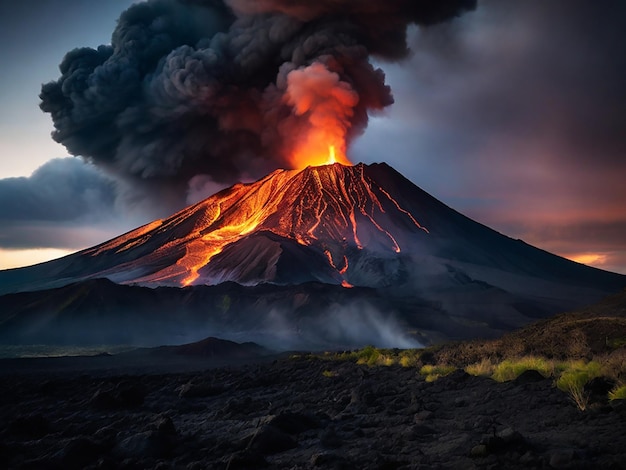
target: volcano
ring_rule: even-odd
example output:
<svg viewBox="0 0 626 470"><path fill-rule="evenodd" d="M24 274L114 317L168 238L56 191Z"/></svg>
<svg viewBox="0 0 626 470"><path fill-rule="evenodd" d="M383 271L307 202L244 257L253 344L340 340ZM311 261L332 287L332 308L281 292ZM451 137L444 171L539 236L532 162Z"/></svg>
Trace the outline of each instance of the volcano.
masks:
<svg viewBox="0 0 626 470"><path fill-rule="evenodd" d="M146 287L183 287L216 286L231 282L249 288L261 285L275 286L287 298L288 287L316 283L338 289L371 289L391 303L389 309L399 313L407 325L441 330L441 318L453 318L456 325L502 331L526 324L530 319L591 303L626 286L626 277L575 263L505 236L458 213L418 188L387 164L345 166L337 163L298 170L277 170L255 183L234 185L163 220L153 222L104 243L60 259L29 267L0 272L0 294L59 288L70 284L104 277L116 284Z"/></svg>

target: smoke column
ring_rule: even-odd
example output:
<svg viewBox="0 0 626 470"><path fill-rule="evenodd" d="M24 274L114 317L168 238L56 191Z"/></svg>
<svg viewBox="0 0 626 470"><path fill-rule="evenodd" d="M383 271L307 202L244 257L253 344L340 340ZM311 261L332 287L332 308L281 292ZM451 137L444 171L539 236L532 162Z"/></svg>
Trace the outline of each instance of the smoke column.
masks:
<svg viewBox="0 0 626 470"><path fill-rule="evenodd" d="M475 0L318 0L314 2L286 0L150 0L135 4L121 14L110 44L93 48L77 48L67 53L60 65L61 78L42 86L40 108L52 116L55 128L53 138L64 145L71 154L85 158L119 179L163 192L184 193L191 184L229 184L242 179L259 177L277 168L301 168L315 163L314 158L334 145L338 161L349 163L345 155L347 145L367 127L368 112L381 110L394 102L383 71L371 65L370 57L397 61L407 56L406 28L411 24L428 25L445 21L475 7Z"/></svg>

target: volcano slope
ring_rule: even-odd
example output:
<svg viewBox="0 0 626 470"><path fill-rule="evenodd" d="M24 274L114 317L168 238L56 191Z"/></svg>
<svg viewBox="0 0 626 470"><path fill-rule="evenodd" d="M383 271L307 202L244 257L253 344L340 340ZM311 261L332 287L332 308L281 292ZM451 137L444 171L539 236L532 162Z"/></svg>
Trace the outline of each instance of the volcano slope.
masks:
<svg viewBox="0 0 626 470"><path fill-rule="evenodd" d="M90 318L90 329L110 328L107 318L115 312L128 318L123 327L135 332L171 327L193 316L213 328L223 321L235 326L243 320L247 331L270 331L278 328L272 317L279 317L282 330L289 331L295 344L302 329L302 311L331 315L338 324L374 323L381 326L391 322L394 335L411 332L422 344L451 338L494 336L547 316L595 301L626 286L626 277L583 266L506 237L454 211L414 185L386 164L345 166L338 164L289 171L279 170L254 183L235 185L166 219L156 221L100 245L54 261L30 267L0 272L0 293L40 291L17 298L11 295L0 297L0 335L10 330L26 341L34 341L41 330L57 331L69 319ZM93 291L93 283L78 287L80 283L102 277L119 284L119 290L107 284L107 293L96 298L72 295L71 290ZM250 299L261 288L265 294L259 302L232 302L239 294ZM331 311L311 296L312 292L333 298ZM360 289L364 300L355 304L356 295L349 288ZM206 328L198 333L206 337L220 332ZM212 299L202 307L196 300L208 295ZM70 289L64 295L50 288ZM337 345L346 344L344 336L339 335ZM371 338L356 338L362 344ZM386 330L379 337L390 337Z"/></svg>

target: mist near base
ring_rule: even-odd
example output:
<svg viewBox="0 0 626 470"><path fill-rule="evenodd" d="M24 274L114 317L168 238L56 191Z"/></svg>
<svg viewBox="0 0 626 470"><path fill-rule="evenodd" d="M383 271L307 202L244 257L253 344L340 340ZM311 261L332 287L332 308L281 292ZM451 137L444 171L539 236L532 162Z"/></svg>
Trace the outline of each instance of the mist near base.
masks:
<svg viewBox="0 0 626 470"><path fill-rule="evenodd" d="M336 305L318 315L305 317L294 321L289 312L277 309L272 309L253 333L244 332L235 334L222 333L224 337L238 342L253 341L275 350L287 350L308 349L317 351L322 350L337 350L359 348L369 345L378 347L406 349L423 347L423 345L407 334L406 328L402 328L400 321L392 314L382 312L366 302L356 302L347 306Z"/></svg>
<svg viewBox="0 0 626 470"><path fill-rule="evenodd" d="M91 317L81 316L42 328L41 322L23 335L12 339L22 344L11 344L4 339L0 348L0 358L19 357L51 357L126 352L135 348L153 348L166 345L175 346L198 342L210 337L242 343L253 342L275 352L294 351L335 351L361 348L368 345L377 347L406 349L424 347L421 343L409 335L407 330L393 313L383 312L365 301L357 301L348 305L333 305L325 311L298 316L291 311L281 308L272 307L263 315L248 311L238 312L228 326L219 323L219 319L203 318L199 314L192 320L176 322L162 315L150 320L123 314L114 319L105 320Z"/></svg>

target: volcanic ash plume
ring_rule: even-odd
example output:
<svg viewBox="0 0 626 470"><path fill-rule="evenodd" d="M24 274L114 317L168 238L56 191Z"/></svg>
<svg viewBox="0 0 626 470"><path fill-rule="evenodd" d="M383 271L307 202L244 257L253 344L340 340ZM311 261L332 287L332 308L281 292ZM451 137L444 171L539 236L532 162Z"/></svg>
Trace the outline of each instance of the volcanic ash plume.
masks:
<svg viewBox="0 0 626 470"><path fill-rule="evenodd" d="M60 63L61 78L42 86L41 109L51 114L55 128L53 137L73 154L81 156L125 180L145 180L145 188L184 188L197 175L217 185L262 175L276 168L302 168L331 161L329 150L337 161L347 163L346 148L366 127L369 112L383 109L394 101L383 72L370 63L371 56L395 61L407 56L406 29L409 24L425 25L445 21L475 6L475 0L320 0L313 2L282 0L151 0L134 4L122 13L109 45L71 50Z"/></svg>

